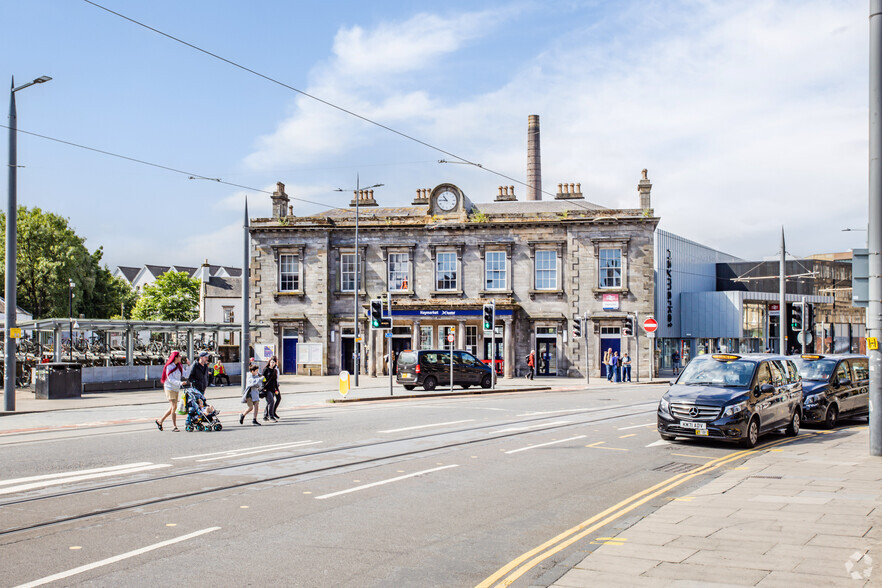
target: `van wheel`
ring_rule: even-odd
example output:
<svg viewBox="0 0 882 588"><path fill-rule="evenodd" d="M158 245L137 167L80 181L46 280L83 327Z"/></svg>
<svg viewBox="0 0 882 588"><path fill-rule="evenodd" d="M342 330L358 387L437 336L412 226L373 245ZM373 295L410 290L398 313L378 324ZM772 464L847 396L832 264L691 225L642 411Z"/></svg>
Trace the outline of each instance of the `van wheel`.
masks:
<svg viewBox="0 0 882 588"><path fill-rule="evenodd" d="M757 418L753 418L749 423L746 436L741 441L741 446L745 448L752 448L756 446L759 436L759 423Z"/></svg>
<svg viewBox="0 0 882 588"><path fill-rule="evenodd" d="M826 411L824 424L825 428L830 429L834 428L836 426L838 419L838 409L836 405L830 405Z"/></svg>
<svg viewBox="0 0 882 588"><path fill-rule="evenodd" d="M489 389L491 386L492 380L491 375L488 374L483 377L481 381L481 387L485 389Z"/></svg>
<svg viewBox="0 0 882 588"><path fill-rule="evenodd" d="M789 425L786 430L786 436L796 437L799 433L801 420L799 411L797 409L793 414Z"/></svg>
<svg viewBox="0 0 882 588"><path fill-rule="evenodd" d="M411 391L415 389L415 386L413 385L405 385L403 386L405 390Z"/></svg>
<svg viewBox="0 0 882 588"><path fill-rule="evenodd" d="M437 382L435 378L429 375L424 381L423 386L426 391L431 391L436 388Z"/></svg>

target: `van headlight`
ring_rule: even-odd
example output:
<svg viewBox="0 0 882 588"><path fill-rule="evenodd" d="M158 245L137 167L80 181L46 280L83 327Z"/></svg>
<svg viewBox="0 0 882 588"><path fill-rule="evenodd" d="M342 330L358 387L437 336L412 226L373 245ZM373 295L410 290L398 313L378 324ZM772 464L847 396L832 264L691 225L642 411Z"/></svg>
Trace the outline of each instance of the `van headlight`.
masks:
<svg viewBox="0 0 882 588"><path fill-rule="evenodd" d="M736 415L740 413L746 409L748 404L746 400L738 403L726 406L723 411L723 417L731 417Z"/></svg>
<svg viewBox="0 0 882 588"><path fill-rule="evenodd" d="M806 397L803 404L810 405L818 404L822 398L823 398L824 394L814 394Z"/></svg>
<svg viewBox="0 0 882 588"><path fill-rule="evenodd" d="M670 404L668 400L664 397L660 400L659 410L664 414L670 414Z"/></svg>

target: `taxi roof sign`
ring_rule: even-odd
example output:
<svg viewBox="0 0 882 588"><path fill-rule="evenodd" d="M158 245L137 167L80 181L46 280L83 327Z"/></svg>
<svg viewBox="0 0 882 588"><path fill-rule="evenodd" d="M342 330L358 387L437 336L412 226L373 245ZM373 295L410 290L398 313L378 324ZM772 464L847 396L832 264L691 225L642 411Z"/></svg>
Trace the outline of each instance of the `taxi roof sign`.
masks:
<svg viewBox="0 0 882 588"><path fill-rule="evenodd" d="M712 358L718 361L732 361L740 359L741 357L740 355L730 354L712 354Z"/></svg>
<svg viewBox="0 0 882 588"><path fill-rule="evenodd" d="M800 356L802 359L809 360L818 360L824 358L824 356L823 355L815 354L803 354Z"/></svg>

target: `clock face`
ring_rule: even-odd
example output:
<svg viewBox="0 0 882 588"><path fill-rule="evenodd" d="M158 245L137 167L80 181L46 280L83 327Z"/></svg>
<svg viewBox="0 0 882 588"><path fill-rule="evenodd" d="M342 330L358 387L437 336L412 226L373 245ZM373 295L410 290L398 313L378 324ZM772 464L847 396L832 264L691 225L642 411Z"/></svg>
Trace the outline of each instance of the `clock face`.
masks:
<svg viewBox="0 0 882 588"><path fill-rule="evenodd" d="M436 201L438 208L444 211L451 211L456 207L458 199L457 195L450 190L445 190L438 195Z"/></svg>

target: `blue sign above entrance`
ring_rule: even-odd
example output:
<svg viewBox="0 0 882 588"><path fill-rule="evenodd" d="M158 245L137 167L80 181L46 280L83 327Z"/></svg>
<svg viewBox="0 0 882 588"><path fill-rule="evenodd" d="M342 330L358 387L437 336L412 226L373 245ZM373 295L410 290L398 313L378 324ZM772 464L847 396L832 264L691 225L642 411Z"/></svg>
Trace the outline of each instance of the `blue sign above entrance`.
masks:
<svg viewBox="0 0 882 588"><path fill-rule="evenodd" d="M445 317L464 316L482 316L482 309L428 309L424 310L393 310L391 314L395 317L401 316L404 317L437 317L441 318ZM514 310L508 309L496 309L496 316L511 316Z"/></svg>

